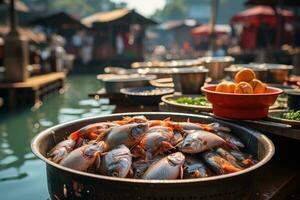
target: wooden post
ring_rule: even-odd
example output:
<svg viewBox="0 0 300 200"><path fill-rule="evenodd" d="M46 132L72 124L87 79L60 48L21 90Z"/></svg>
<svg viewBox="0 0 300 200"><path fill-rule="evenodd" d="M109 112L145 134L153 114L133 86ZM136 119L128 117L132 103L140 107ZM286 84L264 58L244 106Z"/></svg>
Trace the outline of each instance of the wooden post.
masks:
<svg viewBox="0 0 300 200"><path fill-rule="evenodd" d="M218 7L218 0L211 0L211 16L209 24L210 28L210 48L212 55L213 53L215 49L214 50L215 34L215 26L217 17Z"/></svg>
<svg viewBox="0 0 300 200"><path fill-rule="evenodd" d="M26 81L29 75L27 68L29 61L29 50L27 41L18 31L17 24L17 20L15 8L15 0L11 0L10 3L10 27L11 29L9 34L5 37L4 44L4 65L6 69L5 72L5 78L7 82L21 82Z"/></svg>

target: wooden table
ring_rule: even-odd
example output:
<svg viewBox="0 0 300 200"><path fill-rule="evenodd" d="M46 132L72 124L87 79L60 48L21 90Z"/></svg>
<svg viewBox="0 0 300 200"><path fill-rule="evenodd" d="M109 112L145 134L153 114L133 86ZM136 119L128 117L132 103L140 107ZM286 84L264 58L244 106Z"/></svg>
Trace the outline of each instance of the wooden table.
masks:
<svg viewBox="0 0 300 200"><path fill-rule="evenodd" d="M40 101L42 97L51 92L59 89L63 87L64 81L66 76L64 72L56 72L29 78L26 82L9 83L0 83L0 95L4 100L5 105L12 109L21 105L34 105Z"/></svg>

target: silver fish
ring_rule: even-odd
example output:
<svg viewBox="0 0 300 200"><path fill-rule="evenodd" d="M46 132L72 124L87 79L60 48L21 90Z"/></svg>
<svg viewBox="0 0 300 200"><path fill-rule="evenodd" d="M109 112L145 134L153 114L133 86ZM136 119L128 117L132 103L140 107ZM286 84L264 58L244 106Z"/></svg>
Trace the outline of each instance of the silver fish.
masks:
<svg viewBox="0 0 300 200"><path fill-rule="evenodd" d="M232 155L227 151L224 149L220 147L218 148L214 151L220 155L220 156L224 158L236 167L240 168L242 166L238 163L240 162Z"/></svg>
<svg viewBox="0 0 300 200"><path fill-rule="evenodd" d="M227 141L228 144L234 147L243 148L245 148L245 146L240 139L228 133L222 132L223 131L218 131L214 133L216 134L222 138L226 141Z"/></svg>
<svg viewBox="0 0 300 200"><path fill-rule="evenodd" d="M227 132L231 132L231 129L228 127L226 127L217 122L212 123L207 125L216 131L216 132L219 131Z"/></svg>
<svg viewBox="0 0 300 200"><path fill-rule="evenodd" d="M104 139L104 140L108 146L109 149L112 149L122 144L126 145L129 149L130 148L134 145L140 142L142 138L143 138L149 127L147 123L142 123L136 124L138 123L134 123L132 124L128 124L120 126L114 128L108 133Z"/></svg>
<svg viewBox="0 0 300 200"><path fill-rule="evenodd" d="M183 141L182 145L180 146L179 147L180 150L185 153L199 153L204 151L221 145L227 143L222 138L210 132L205 131L201 130L189 130L191 131L186 131L187 134Z"/></svg>
<svg viewBox="0 0 300 200"><path fill-rule="evenodd" d="M139 159L133 162L132 166L134 173L134 178L141 178L141 177L150 165L153 164L153 163L158 161L164 157L162 155L158 155L156 156L152 159L151 160Z"/></svg>
<svg viewBox="0 0 300 200"><path fill-rule="evenodd" d="M100 166L100 158L102 153L106 151L107 147L104 141L97 142L95 141L96 142L91 142L88 144L80 147L74 150L63 159L60 163L62 166L77 170L86 172L88 169L94 166L97 170Z"/></svg>
<svg viewBox="0 0 300 200"><path fill-rule="evenodd" d="M185 156L184 170L183 177L187 179L190 178L197 178L208 177L212 174L208 168L207 168L203 162L198 159L195 158L191 156Z"/></svg>
<svg viewBox="0 0 300 200"><path fill-rule="evenodd" d="M110 176L123 178L127 176L131 168L132 162L132 156L129 149L124 145L121 145L110 151L104 156L103 156L100 168L100 173L106 175Z"/></svg>
<svg viewBox="0 0 300 200"><path fill-rule="evenodd" d="M176 152L165 157L149 166L149 167L146 171L142 177L142 179L155 180L168 180L175 179L179 176L182 177L183 175L183 165L185 160L185 156L180 152Z"/></svg>
<svg viewBox="0 0 300 200"><path fill-rule="evenodd" d="M209 152L204 152L202 155L207 164L208 164L215 173L220 175L225 174L241 171L243 169L236 167L216 153L212 151L207 151Z"/></svg>
<svg viewBox="0 0 300 200"><path fill-rule="evenodd" d="M76 141L72 139L68 139L60 142L47 153L47 158L56 163L58 163L68 155L74 148L76 144Z"/></svg>

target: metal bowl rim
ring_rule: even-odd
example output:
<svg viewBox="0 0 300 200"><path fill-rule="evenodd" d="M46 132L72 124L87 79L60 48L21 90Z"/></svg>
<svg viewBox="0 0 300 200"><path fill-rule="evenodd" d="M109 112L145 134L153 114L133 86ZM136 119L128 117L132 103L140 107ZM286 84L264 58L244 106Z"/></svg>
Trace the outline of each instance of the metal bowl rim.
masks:
<svg viewBox="0 0 300 200"><path fill-rule="evenodd" d="M199 115L186 113L164 112L131 112L127 113L119 113L113 114L103 115L96 117L90 117L79 119L56 125L41 132L34 137L31 142L31 147L32 151L38 158L46 163L46 164L59 169L76 175L90 177L88 178L102 179L102 180L118 182L129 183L136 184L134 183L149 184L154 184L152 183L161 184L177 184L192 183L221 180L227 178L235 177L239 175L243 175L256 169L264 165L271 159L275 152L275 147L271 140L264 135L259 132L255 130L251 129L235 124L203 115ZM251 134L255 137L265 141L267 147L266 156L256 164L248 168L241 171L223 175L219 175L205 178L201 178L176 180L149 180L126 178L117 178L108 176L100 175L84 172L79 171L64 167L49 160L41 154L37 148L40 140L44 137L54 132L55 130L81 122L87 121L100 118L117 117L121 117L125 115L130 116L139 115L160 115L177 116L189 118L190 117L199 118L213 119L222 123L235 126L236 128L243 129L248 132L251 131Z"/></svg>
<svg viewBox="0 0 300 200"><path fill-rule="evenodd" d="M123 88L120 90L120 94L121 93L125 95L133 96L150 97L160 96L172 93L174 93L174 88L168 88L170 87L163 88L152 86L145 86L143 87L133 87ZM138 94L137 92L133 92L129 90L139 89L140 88L146 88L144 89L148 88L159 89L160 91L160 93L155 94L151 95L153 94Z"/></svg>

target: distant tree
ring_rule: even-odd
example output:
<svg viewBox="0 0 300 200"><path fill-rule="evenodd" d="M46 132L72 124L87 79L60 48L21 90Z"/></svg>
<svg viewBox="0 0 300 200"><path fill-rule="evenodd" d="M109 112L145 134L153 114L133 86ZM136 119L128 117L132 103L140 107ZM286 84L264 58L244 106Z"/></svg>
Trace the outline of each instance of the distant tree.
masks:
<svg viewBox="0 0 300 200"><path fill-rule="evenodd" d="M74 15L78 15L79 17L83 17L92 14L96 12L109 10L114 9L118 6L117 5L109 0L60 0L55 0L51 1L50 6L52 10L62 10Z"/></svg>
<svg viewBox="0 0 300 200"><path fill-rule="evenodd" d="M184 0L175 0L171 1L168 1L162 10L156 10L152 17L159 21L172 20L184 19L186 18L188 14L188 10Z"/></svg>

